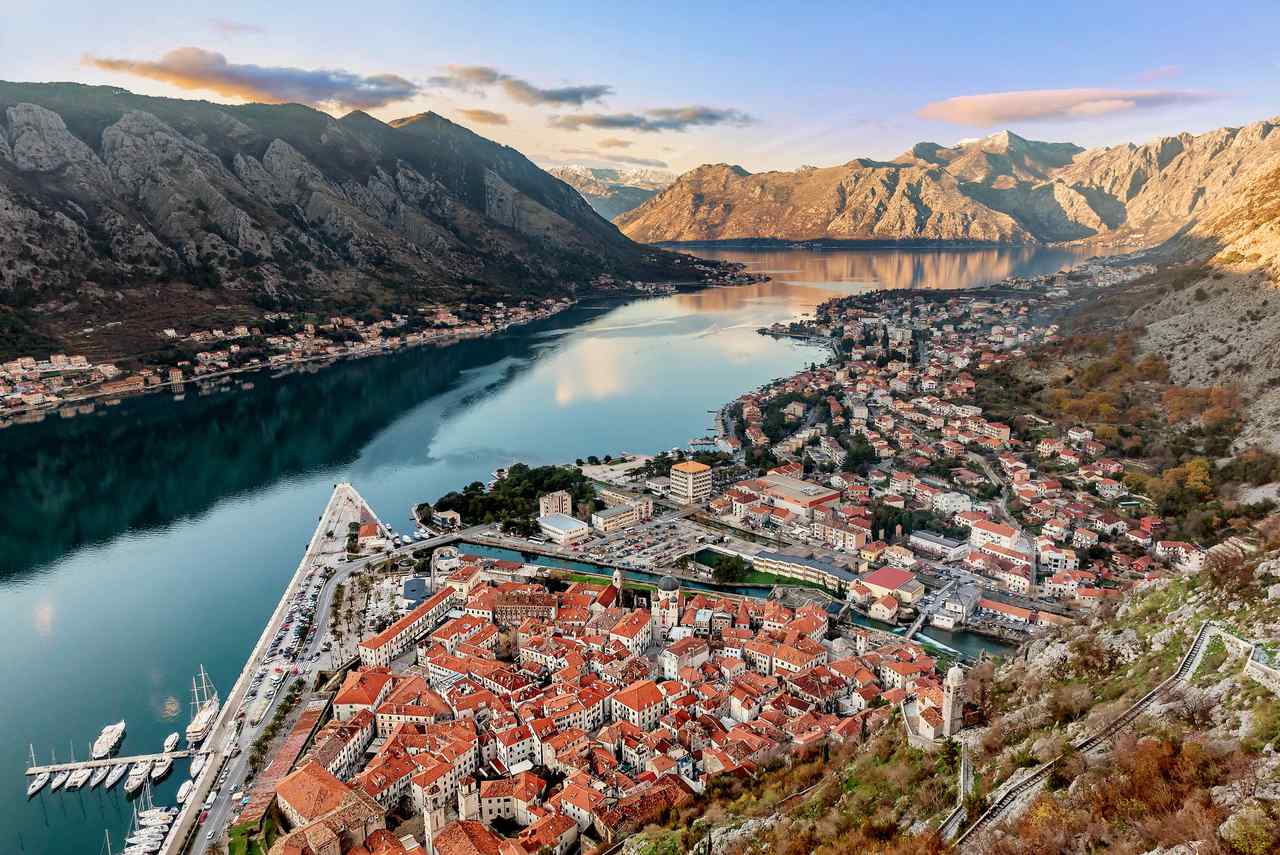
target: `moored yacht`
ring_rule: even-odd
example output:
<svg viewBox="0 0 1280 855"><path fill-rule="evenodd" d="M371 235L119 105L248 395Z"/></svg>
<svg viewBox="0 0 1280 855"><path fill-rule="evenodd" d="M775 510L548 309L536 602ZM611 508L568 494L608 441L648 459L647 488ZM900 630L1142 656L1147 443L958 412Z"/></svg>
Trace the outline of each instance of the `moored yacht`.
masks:
<svg viewBox="0 0 1280 855"><path fill-rule="evenodd" d="M198 745L208 734L215 720L220 707L220 702L216 691L210 682L202 664L198 676L193 679L192 701L193 717L186 729L186 737L189 745Z"/></svg>
<svg viewBox="0 0 1280 855"><path fill-rule="evenodd" d="M155 762L150 771L150 777L152 781L158 781L164 777L171 769L174 759L170 756L164 756Z"/></svg>
<svg viewBox="0 0 1280 855"><path fill-rule="evenodd" d="M64 785L67 781L71 774L70 770L62 770L55 774L50 785L50 791L56 790Z"/></svg>
<svg viewBox="0 0 1280 855"><path fill-rule="evenodd" d="M163 749L166 753L171 752L176 748L180 738L180 734L177 732L173 732L164 740Z"/></svg>
<svg viewBox="0 0 1280 855"><path fill-rule="evenodd" d="M141 788L148 778L151 766L151 761L147 760L135 762L131 768L125 783L125 789L126 793L132 794Z"/></svg>
<svg viewBox="0 0 1280 855"><path fill-rule="evenodd" d="M82 767L72 772L65 785L66 790L80 789L87 783L92 774L92 769L87 767Z"/></svg>
<svg viewBox="0 0 1280 855"><path fill-rule="evenodd" d="M101 784L106 778L110 770L110 766L101 766L95 768L88 784L89 788L95 788Z"/></svg>
<svg viewBox="0 0 1280 855"><path fill-rule="evenodd" d="M193 779L197 778L204 767L206 762L206 755L202 754L197 754L192 758L190 766L190 777Z"/></svg>
<svg viewBox="0 0 1280 855"><path fill-rule="evenodd" d="M111 767L106 779L104 789L110 789L116 785L125 774L128 768L128 763L123 763Z"/></svg>
<svg viewBox="0 0 1280 855"><path fill-rule="evenodd" d="M122 720L105 726L93 744L91 751L91 758L96 760L106 758L117 746L123 737L126 727L126 722Z"/></svg>
<svg viewBox="0 0 1280 855"><path fill-rule="evenodd" d="M178 805L182 805L190 795L194 788L195 784L194 780L186 780L180 787L177 793L176 800Z"/></svg>
<svg viewBox="0 0 1280 855"><path fill-rule="evenodd" d="M29 783L27 790L27 797L30 798L40 791L49 781L51 777L50 773L46 771L34 776Z"/></svg>

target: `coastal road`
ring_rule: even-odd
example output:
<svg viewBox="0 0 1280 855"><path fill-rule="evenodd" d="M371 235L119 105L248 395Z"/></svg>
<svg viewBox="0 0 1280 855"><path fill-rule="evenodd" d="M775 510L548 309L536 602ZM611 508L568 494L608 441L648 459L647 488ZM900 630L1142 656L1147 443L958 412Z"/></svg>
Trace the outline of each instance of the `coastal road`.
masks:
<svg viewBox="0 0 1280 855"><path fill-rule="evenodd" d="M219 837L232 811L229 794L240 787L247 769L248 747L270 719L270 710L256 728L246 724L238 735L238 714L244 709L252 674L267 662L270 643L282 626L295 595L302 588L306 576L319 566L338 559L345 549L345 533L350 522L359 521L364 501L350 484L336 484L318 525L296 570L231 691L227 695L206 745L212 749L207 766L175 824L176 832L160 855L173 855L181 849L177 844L191 835L195 837L190 852L202 853L207 849L209 832ZM209 794L215 792L216 796L205 824L198 827L197 819ZM284 681L271 705L273 709L285 692L288 681ZM224 765L227 771L225 786L217 786L218 777ZM239 756L230 756L236 744L242 748ZM315 637L317 641L324 635L318 627ZM325 586L331 590L337 575ZM327 619L327 613L321 613L316 619Z"/></svg>

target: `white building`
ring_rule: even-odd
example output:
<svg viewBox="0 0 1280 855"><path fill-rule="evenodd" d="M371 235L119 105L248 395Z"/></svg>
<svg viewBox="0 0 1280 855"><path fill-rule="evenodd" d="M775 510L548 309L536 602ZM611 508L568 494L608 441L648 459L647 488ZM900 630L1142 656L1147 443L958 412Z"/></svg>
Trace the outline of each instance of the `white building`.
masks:
<svg viewBox="0 0 1280 855"><path fill-rule="evenodd" d="M539 517L537 521L540 529L546 537L555 543L561 545L573 543L590 536L590 527L581 521L562 513L553 513Z"/></svg>
<svg viewBox="0 0 1280 855"><path fill-rule="evenodd" d="M672 466L670 472L671 485L670 490L671 498L683 504L698 504L710 498L714 486L710 466L694 461L683 461Z"/></svg>

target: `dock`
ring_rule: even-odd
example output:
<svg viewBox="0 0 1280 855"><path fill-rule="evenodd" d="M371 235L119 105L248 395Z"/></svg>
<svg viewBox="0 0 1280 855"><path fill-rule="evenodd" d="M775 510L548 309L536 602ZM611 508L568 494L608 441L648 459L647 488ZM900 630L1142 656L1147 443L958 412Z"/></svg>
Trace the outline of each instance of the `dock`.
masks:
<svg viewBox="0 0 1280 855"><path fill-rule="evenodd" d="M184 749L170 752L162 752L154 754L110 757L97 760L89 760L33 766L25 770L26 776L36 776L43 773L54 774L63 771L74 771L80 769L92 769L132 764L138 762L154 762L165 758L180 759L208 753L207 751Z"/></svg>

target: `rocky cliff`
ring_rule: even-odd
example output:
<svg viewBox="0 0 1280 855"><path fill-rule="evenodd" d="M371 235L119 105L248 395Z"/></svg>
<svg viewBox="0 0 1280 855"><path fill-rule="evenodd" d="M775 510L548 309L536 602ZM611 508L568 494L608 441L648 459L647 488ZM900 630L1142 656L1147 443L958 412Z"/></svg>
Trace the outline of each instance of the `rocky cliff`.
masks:
<svg viewBox="0 0 1280 855"><path fill-rule="evenodd" d="M745 239L811 240L978 241L1029 243L1087 240L1119 246L1147 246L1165 239L1240 192L1280 162L1280 119L1193 135L1184 134L1147 143L1085 150L1071 144L1029 141L1007 131L950 147L921 142L890 162L858 158L840 166L751 174L737 166L707 165L688 172L648 202L615 219L626 235L643 242L740 240Z"/></svg>
<svg viewBox="0 0 1280 855"><path fill-rule="evenodd" d="M74 324L111 319L110 307L142 289L153 306L178 293L202 292L218 303L250 302L263 306L355 307L392 301L564 292L603 273L634 277L687 276L684 259L635 245L594 212L580 194L520 155L429 112L387 124L358 111L338 119L299 105L228 105L139 96L117 88L59 84L0 84L0 307L21 305L31 317L75 316Z"/></svg>

